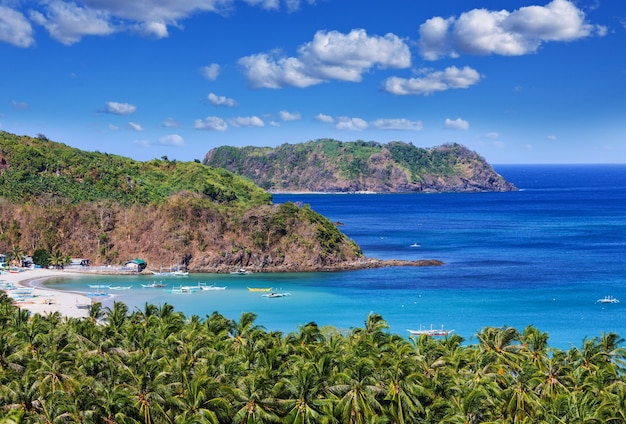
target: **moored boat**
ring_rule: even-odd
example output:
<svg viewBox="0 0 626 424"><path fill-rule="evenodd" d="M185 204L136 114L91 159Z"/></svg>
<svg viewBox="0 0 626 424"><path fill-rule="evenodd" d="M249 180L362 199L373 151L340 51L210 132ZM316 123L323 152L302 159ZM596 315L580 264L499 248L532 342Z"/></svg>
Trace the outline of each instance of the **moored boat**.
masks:
<svg viewBox="0 0 626 424"><path fill-rule="evenodd" d="M620 303L620 301L616 298L612 296L608 295L610 296L606 296L603 298L601 298L596 301L598 303L602 303L606 304L611 303Z"/></svg>
<svg viewBox="0 0 626 424"><path fill-rule="evenodd" d="M434 337L443 337L447 336L455 330L445 330L442 325L441 329L433 329L431 325L431 329L422 329L421 326L419 330L406 329L410 334L414 336L419 336L424 335Z"/></svg>
<svg viewBox="0 0 626 424"><path fill-rule="evenodd" d="M272 287L247 287L249 291L254 292L268 292L272 290Z"/></svg>
<svg viewBox="0 0 626 424"><path fill-rule="evenodd" d="M141 284L142 287L147 288L163 288L167 286L167 284L160 282L156 282L155 280L155 282L147 284Z"/></svg>
<svg viewBox="0 0 626 424"><path fill-rule="evenodd" d="M289 293L273 292L271 293L262 295L265 297L270 298L280 298L292 295Z"/></svg>

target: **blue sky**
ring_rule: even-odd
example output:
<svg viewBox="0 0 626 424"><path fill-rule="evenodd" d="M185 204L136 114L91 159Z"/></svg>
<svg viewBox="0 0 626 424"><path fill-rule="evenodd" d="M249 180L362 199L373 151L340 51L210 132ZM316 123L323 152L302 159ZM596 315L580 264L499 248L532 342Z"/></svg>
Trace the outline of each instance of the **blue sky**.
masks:
<svg viewBox="0 0 626 424"><path fill-rule="evenodd" d="M349 0L50 0L40 1L0 0L0 129L20 135L41 135L80 149L118 154L141 160L164 157L185 161L203 158L211 148L223 145L244 146L274 146L325 138L386 142L400 140L425 148L456 141L476 151L492 163L625 163L626 159L626 9L622 0L483 1Z"/></svg>

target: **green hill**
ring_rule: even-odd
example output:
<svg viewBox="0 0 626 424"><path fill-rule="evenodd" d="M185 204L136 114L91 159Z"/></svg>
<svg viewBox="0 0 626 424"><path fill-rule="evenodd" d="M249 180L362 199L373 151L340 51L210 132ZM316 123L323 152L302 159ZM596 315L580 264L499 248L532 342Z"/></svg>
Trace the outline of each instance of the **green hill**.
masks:
<svg viewBox="0 0 626 424"><path fill-rule="evenodd" d="M0 196L15 202L25 202L44 195L56 196L69 199L73 202L94 201L105 199L114 200L124 204L140 204L161 203L170 196L185 190L201 194L216 202L252 206L271 203L271 196L248 180L223 170L204 166L198 162L186 162L170 161L166 157L145 162L136 161L125 157L105 153L84 151L51 141L43 136L35 138L15 135L0 131Z"/></svg>
<svg viewBox="0 0 626 424"><path fill-rule="evenodd" d="M35 138L0 132L0 252L14 256L40 254L88 258L93 265L122 263L133 258L143 258L153 269L178 265L193 271L221 272L243 267L258 271L295 271L344 268L349 264L363 259L360 249L328 220L306 206L300 207L292 203L273 205L271 195L245 178L195 162L171 161L165 158L142 162L106 153L82 151L40 136Z"/></svg>
<svg viewBox="0 0 626 424"><path fill-rule="evenodd" d="M328 139L324 139L298 144L284 144L275 148L259 147L220 147L210 150L202 163L215 167L220 167L249 178L268 191L279 192L444 192L508 191L516 190L514 185L504 180L481 156L459 144L449 144L429 149L419 148L407 143L395 142L384 144L373 142L344 142Z"/></svg>

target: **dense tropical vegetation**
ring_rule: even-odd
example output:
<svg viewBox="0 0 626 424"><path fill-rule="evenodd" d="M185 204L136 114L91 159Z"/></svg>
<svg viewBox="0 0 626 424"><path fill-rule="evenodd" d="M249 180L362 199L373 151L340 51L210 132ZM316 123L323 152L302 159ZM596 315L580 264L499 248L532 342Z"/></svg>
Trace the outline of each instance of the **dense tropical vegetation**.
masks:
<svg viewBox="0 0 626 424"><path fill-rule="evenodd" d="M387 192L460 191L508 191L515 190L514 186L503 179L482 157L459 144L448 144L432 148L419 148L412 144L397 141L385 144L372 141L345 142L329 139L321 139L304 143L279 145L275 148L249 146L245 147L220 146L208 152L203 163L215 167L220 167L251 179L260 186L270 191L313 191L336 192L363 191Z"/></svg>
<svg viewBox="0 0 626 424"><path fill-rule="evenodd" d="M44 194L69 199L75 203L105 199L123 204L139 204L162 203L170 196L182 191L189 191L203 194L206 198L219 203L236 203L245 207L271 203L271 196L257 187L250 181L219 169L203 166L199 161L189 162L170 161L167 157L144 162L106 153L84 151L51 141L43 135L36 137L18 136L0 130L0 197L20 203L38 198Z"/></svg>
<svg viewBox="0 0 626 424"><path fill-rule="evenodd" d="M194 271L220 272L243 266L258 270L315 270L341 267L343 263L363 258L360 249L329 221L306 206L291 204L273 205L271 195L244 178L222 169L205 166L198 161L190 162L171 161L165 158L143 162L99 152L86 152L49 140L43 135L36 137L19 136L0 131L0 252L18 261L24 255L32 256L39 265L63 266L69 257L88 258L92 265L120 264L139 257L155 268L177 266Z"/></svg>
<svg viewBox="0 0 626 424"><path fill-rule="evenodd" d="M87 319L64 318L57 314L37 315L13 307L9 298L0 295L0 423L78 422L91 423L394 423L625 423L626 381L624 377L625 351L615 333L583 341L582 347L563 351L548 347L548 335L531 326L520 332L513 328L485 328L477 335L478 343L467 346L457 334L440 341L426 336L404 338L390 333L382 316L371 313L362 327L346 330L319 327L314 323L305 324L293 333L268 332L255 323L255 314L245 313L235 322L215 313L202 319L197 316L186 317L167 304L160 306L148 304L141 310L129 311L125 304L116 301L110 309L94 303Z"/></svg>

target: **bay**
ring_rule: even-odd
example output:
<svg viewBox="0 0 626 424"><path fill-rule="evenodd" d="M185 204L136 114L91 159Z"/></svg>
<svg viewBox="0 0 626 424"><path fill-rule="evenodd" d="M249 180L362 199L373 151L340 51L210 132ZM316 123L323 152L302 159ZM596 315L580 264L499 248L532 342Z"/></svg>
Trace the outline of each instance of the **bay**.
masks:
<svg viewBox="0 0 626 424"><path fill-rule="evenodd" d="M530 324L548 333L550 346L565 349L581 345L585 338L600 337L604 331L626 336L626 262L626 165L500 165L495 169L522 190L508 193L384 194L283 194L274 196L274 203L290 201L307 205L341 225L340 229L360 246L366 256L384 259L438 259L445 262L441 267L397 267L343 272L233 275L201 274L165 278L168 287L204 283L228 287L222 291L200 291L193 294L175 294L163 289L146 289L140 285L162 278L149 275L129 276L87 276L79 278L50 280L47 284L57 289L90 292L93 284L130 285L131 290L113 291L102 301L109 306L115 301L124 301L131 310L142 309L146 303L170 304L187 315L205 316L215 311L235 321L246 311L258 314L256 323L270 330L288 333L309 322L345 329L363 326L369 312L381 314L393 332L407 336L407 329L430 328L452 329L469 343L476 343L476 333L486 326L513 326L521 330ZM271 299L247 289L253 286L288 292L290 296ZM603 304L596 301L608 295L622 299L623 303Z"/></svg>

